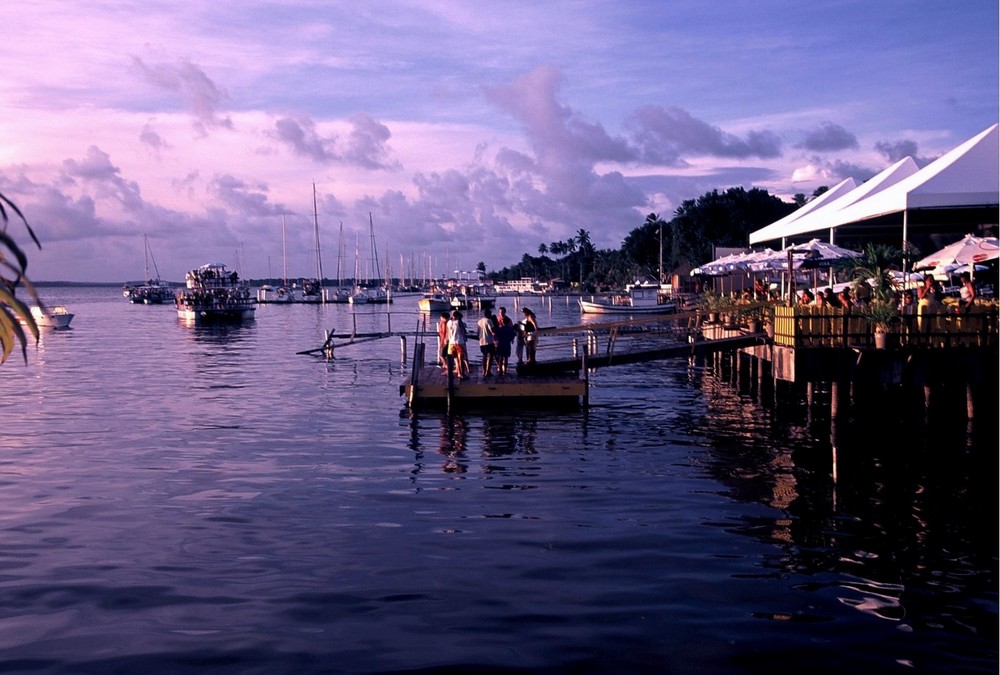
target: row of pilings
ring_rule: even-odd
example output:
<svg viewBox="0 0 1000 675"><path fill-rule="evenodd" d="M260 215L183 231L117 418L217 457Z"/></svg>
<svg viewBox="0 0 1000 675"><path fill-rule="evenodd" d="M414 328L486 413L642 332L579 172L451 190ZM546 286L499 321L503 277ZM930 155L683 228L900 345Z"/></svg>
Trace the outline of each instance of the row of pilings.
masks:
<svg viewBox="0 0 1000 675"><path fill-rule="evenodd" d="M706 357L713 369L762 404L773 406L783 394L802 395L809 410L826 405L830 419L876 410L929 419L934 413L963 414L970 421L978 416L985 420L997 419L997 395L1000 388L1000 361L997 350L989 348L964 348L944 350L899 350L832 348L794 348L761 344L749 347L715 352Z"/></svg>

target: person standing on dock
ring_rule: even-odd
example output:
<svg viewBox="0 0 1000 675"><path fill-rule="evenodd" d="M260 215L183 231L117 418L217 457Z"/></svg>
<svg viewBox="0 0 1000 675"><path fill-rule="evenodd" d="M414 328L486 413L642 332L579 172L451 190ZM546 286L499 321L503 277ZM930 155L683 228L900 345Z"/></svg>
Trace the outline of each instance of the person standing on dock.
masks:
<svg viewBox="0 0 1000 675"><path fill-rule="evenodd" d="M437 326L438 338L438 350L441 366L444 370L448 368L449 339L448 338L448 325L450 317L449 312L441 312Z"/></svg>
<svg viewBox="0 0 1000 675"><path fill-rule="evenodd" d="M536 317L533 311L527 307L523 307L522 312L524 316L523 325L524 334L526 363L534 365L537 351L537 336L538 326Z"/></svg>
<svg viewBox="0 0 1000 675"><path fill-rule="evenodd" d="M449 354L455 361L458 379L462 379L467 375L471 375L471 368L468 360L467 349L467 328L460 311L454 310L448 323L448 342Z"/></svg>
<svg viewBox="0 0 1000 675"><path fill-rule="evenodd" d="M508 362L511 352L511 345L516 336L516 330L513 322L506 312L506 308L502 306L498 308L497 323L495 342L496 347L495 356L498 375L506 375L507 371Z"/></svg>
<svg viewBox="0 0 1000 675"><path fill-rule="evenodd" d="M493 316L491 310L487 308L483 310L483 316L478 320L477 325L480 351L482 356L482 377L485 379L490 376L495 354L495 337L496 333Z"/></svg>

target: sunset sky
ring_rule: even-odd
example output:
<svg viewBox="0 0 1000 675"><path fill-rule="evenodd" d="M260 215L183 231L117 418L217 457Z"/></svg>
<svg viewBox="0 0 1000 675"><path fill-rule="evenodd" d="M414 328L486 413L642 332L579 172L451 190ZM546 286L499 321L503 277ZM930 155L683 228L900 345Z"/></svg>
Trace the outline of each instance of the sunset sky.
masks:
<svg viewBox="0 0 1000 675"><path fill-rule="evenodd" d="M32 0L5 14L0 64L0 191L20 207L43 245L34 249L19 221L7 226L29 255L32 280L125 282L144 276L143 235L147 236L160 277L179 282L187 269L219 261L247 276L316 276L312 187L316 188L323 271L329 279L371 267L370 213L382 274L426 276L473 269L480 262L497 271L585 228L598 248L614 248L652 212L669 220L680 203L714 189L761 187L786 200L852 175L859 183L908 154L922 166L998 121L998 6L996 0L947 3L920 0L718 3L701 0L573 0L473 3L454 0L166 2Z"/></svg>

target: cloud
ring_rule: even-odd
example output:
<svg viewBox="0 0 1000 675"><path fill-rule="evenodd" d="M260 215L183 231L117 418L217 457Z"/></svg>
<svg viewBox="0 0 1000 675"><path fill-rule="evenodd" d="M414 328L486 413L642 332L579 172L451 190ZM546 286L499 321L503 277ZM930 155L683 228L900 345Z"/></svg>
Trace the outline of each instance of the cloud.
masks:
<svg viewBox="0 0 1000 675"><path fill-rule="evenodd" d="M826 181L832 184L838 183L847 178L854 178L859 184L874 176L878 171L858 164L841 160L830 161L814 155L806 165L798 167L793 171L792 182L819 182Z"/></svg>
<svg viewBox="0 0 1000 675"><path fill-rule="evenodd" d="M891 142L885 141L875 142L874 149L878 152L891 164L908 156L912 158L918 166L923 167L931 163L936 157L922 157L918 155L918 145L916 141L910 140L900 140Z"/></svg>
<svg viewBox="0 0 1000 675"><path fill-rule="evenodd" d="M64 160L60 183L66 185L80 185L86 189L92 189L98 199L107 198L113 199L127 211L135 212L143 205L138 182L125 180L122 176L119 168L112 164L109 155L95 146L90 146L85 157L81 160L70 159Z"/></svg>
<svg viewBox="0 0 1000 675"><path fill-rule="evenodd" d="M858 141L854 134L842 127L831 122L824 122L817 128L807 132L802 142L796 146L813 152L826 152L839 151L858 148Z"/></svg>
<svg viewBox="0 0 1000 675"><path fill-rule="evenodd" d="M540 165L553 168L567 161L577 164L604 161L627 162L635 159L635 153L625 139L612 137L598 124L586 121L558 101L556 95L563 76L553 67L539 67L507 84L483 88L487 99L521 123Z"/></svg>
<svg viewBox="0 0 1000 675"><path fill-rule="evenodd" d="M282 117L275 122L271 136L291 148L293 152L323 164L343 164L373 170L396 170L401 167L392 157L386 142L392 137L388 127L362 112L350 117L351 130L345 137L332 136L324 137L319 134L314 121L306 117Z"/></svg>
<svg viewBox="0 0 1000 675"><path fill-rule="evenodd" d="M140 142L154 151L158 153L162 150L172 147L161 137L161 135L152 128L151 123L147 122L143 127L139 137Z"/></svg>
<svg viewBox="0 0 1000 675"><path fill-rule="evenodd" d="M183 61L179 64L166 64L148 65L140 58L133 56L132 61L133 68L145 81L154 86L177 95L191 111L195 118L195 127L204 134L209 126L230 129L234 126L229 117L220 117L218 113L221 104L229 100L228 94L211 80L201 68L187 61Z"/></svg>
<svg viewBox="0 0 1000 675"><path fill-rule="evenodd" d="M640 107L627 121L627 126L631 129L633 141L643 162L661 166L687 166L684 155L692 154L741 159L750 157L767 158L779 157L782 151L781 142L775 133L768 131L749 131L742 139L696 118L680 107L672 106L665 108L654 104Z"/></svg>
<svg viewBox="0 0 1000 675"><path fill-rule="evenodd" d="M266 185L262 183L251 184L228 174L214 176L207 186L210 193L239 215L263 217L278 215L290 212L287 208L279 204L273 204L269 202L268 189Z"/></svg>

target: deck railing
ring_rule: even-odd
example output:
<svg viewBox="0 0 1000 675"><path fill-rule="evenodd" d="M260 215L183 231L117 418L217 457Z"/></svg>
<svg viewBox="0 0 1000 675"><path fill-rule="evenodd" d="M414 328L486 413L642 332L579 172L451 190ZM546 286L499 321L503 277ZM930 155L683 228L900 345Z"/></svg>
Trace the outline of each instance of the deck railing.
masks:
<svg viewBox="0 0 1000 675"><path fill-rule="evenodd" d="M791 347L873 347L875 341L873 324L860 313L842 309L792 305L774 307L774 344ZM963 314L947 311L899 316L900 321L889 329L888 343L893 346L928 348L998 346L998 313L996 307L975 307L971 313Z"/></svg>

